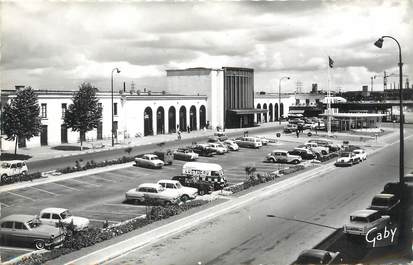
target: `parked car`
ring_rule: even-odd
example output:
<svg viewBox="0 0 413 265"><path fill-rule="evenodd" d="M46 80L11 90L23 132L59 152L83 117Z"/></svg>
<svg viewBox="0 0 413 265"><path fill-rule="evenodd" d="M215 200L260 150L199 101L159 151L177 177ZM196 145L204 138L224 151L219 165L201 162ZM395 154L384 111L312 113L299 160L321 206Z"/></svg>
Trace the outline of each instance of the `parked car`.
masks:
<svg viewBox="0 0 413 265"><path fill-rule="evenodd" d="M222 155L226 153L227 151L228 153L228 149L225 147L224 147L217 143L209 143L208 145L212 150L216 152L216 154Z"/></svg>
<svg viewBox="0 0 413 265"><path fill-rule="evenodd" d="M324 250L314 249L308 249L310 250L305 250L301 252L294 264L340 264L344 261L340 252L332 252Z"/></svg>
<svg viewBox="0 0 413 265"><path fill-rule="evenodd" d="M387 215L392 215L396 214L399 209L400 205L400 200L393 194L388 194L382 193L374 196L372 200L371 204L368 209L377 210L380 214Z"/></svg>
<svg viewBox="0 0 413 265"><path fill-rule="evenodd" d="M30 215L23 215L15 214L4 217L0 221L0 241L2 245L17 244L20 246L26 244L33 245L37 249L51 248L61 244L65 238L64 229L42 223L36 216Z"/></svg>
<svg viewBox="0 0 413 265"><path fill-rule="evenodd" d="M222 143L225 145L226 145L229 150L234 151L239 151L239 147L238 145L235 141L231 140L226 140Z"/></svg>
<svg viewBox="0 0 413 265"><path fill-rule="evenodd" d="M367 159L367 155L365 151L361 149L357 149L352 152L359 158L360 162L361 162Z"/></svg>
<svg viewBox="0 0 413 265"><path fill-rule="evenodd" d="M218 138L219 141L224 141L229 139L227 135L225 133L221 132L218 132L214 133L214 136Z"/></svg>
<svg viewBox="0 0 413 265"><path fill-rule="evenodd" d="M301 162L302 160L302 158L300 156L296 155L292 155L287 152L289 151L281 150L274 150L266 156L266 160L269 162L277 163L275 162L282 163L290 163L297 164Z"/></svg>
<svg viewBox="0 0 413 265"><path fill-rule="evenodd" d="M235 140L235 141L239 147L255 148L259 149L258 148L262 147L262 142L258 139L254 137L240 137Z"/></svg>
<svg viewBox="0 0 413 265"><path fill-rule="evenodd" d="M56 226L60 223L64 226L66 226L73 222L75 232L76 231L79 231L84 230L88 228L90 222L89 219L82 217L74 216L70 213L68 209L62 208L44 208L40 213L40 219L43 223L52 225Z"/></svg>
<svg viewBox="0 0 413 265"><path fill-rule="evenodd" d="M155 151L154 153L158 158L164 162L164 165L172 165L173 163L174 156L172 151L168 149L169 150L161 151Z"/></svg>
<svg viewBox="0 0 413 265"><path fill-rule="evenodd" d="M174 154L174 159L188 161L194 161L198 159L199 157L199 155L190 149L184 148L180 148L175 151L174 150L173 156Z"/></svg>
<svg viewBox="0 0 413 265"><path fill-rule="evenodd" d="M341 146L338 144L336 144L331 141L326 140L322 139L312 139L307 142L312 143L316 143L318 146L327 148L329 152L336 152L341 150Z"/></svg>
<svg viewBox="0 0 413 265"><path fill-rule="evenodd" d="M180 198L182 201L186 201L190 199L195 199L198 194L198 190L195 188L182 186L180 182L176 180L161 180L157 182L157 183L167 190L172 189L178 191L180 194Z"/></svg>
<svg viewBox="0 0 413 265"><path fill-rule="evenodd" d="M292 155L300 156L303 160L311 160L316 158L317 157L315 153L309 149L303 148L295 148L291 151L288 151L289 154Z"/></svg>
<svg viewBox="0 0 413 265"><path fill-rule="evenodd" d="M181 195L178 190L170 189L166 189L160 185L155 183L143 183L138 186L138 188L134 188L127 191L125 195L126 200L132 200L137 201L141 203L148 201L152 203L163 205L175 204L179 202Z"/></svg>
<svg viewBox="0 0 413 265"><path fill-rule="evenodd" d="M209 145L201 144L197 144L192 147L193 152L197 153L200 156L211 157L217 153L208 146Z"/></svg>
<svg viewBox="0 0 413 265"><path fill-rule="evenodd" d="M298 127L296 124L288 124L284 127L283 131L286 133L291 133L297 131Z"/></svg>
<svg viewBox="0 0 413 265"><path fill-rule="evenodd" d="M379 231L385 227L390 221L390 216L386 215L382 215L376 210L367 209L365 210L360 210L353 212L350 216L350 221L344 225L344 233L354 235L361 235L365 236L370 229L375 228Z"/></svg>
<svg viewBox="0 0 413 265"><path fill-rule="evenodd" d="M195 188L198 190L198 194L201 195L213 193L211 192L214 191L214 186L211 182L203 181L198 179L193 176L187 175L181 175L179 176L174 176L171 180L176 180L180 182L183 186Z"/></svg>
<svg viewBox="0 0 413 265"><path fill-rule="evenodd" d="M25 162L21 160L13 160L11 161L7 161L1 162L0 171L1 181L4 182L10 177L22 174L24 175L28 173L28 168Z"/></svg>
<svg viewBox="0 0 413 265"><path fill-rule="evenodd" d="M188 162L183 165L182 170L182 175L188 175L196 177L199 180L208 182L214 184L214 190L219 190L224 188L227 184L227 180L225 179L224 172L222 168L219 164L212 163L192 162Z"/></svg>
<svg viewBox="0 0 413 265"><path fill-rule="evenodd" d="M164 166L164 162L157 157L156 155L152 154L143 154L145 155L140 155L135 157L135 165L138 166L152 168L161 168Z"/></svg>
<svg viewBox="0 0 413 265"><path fill-rule="evenodd" d="M351 166L360 162L360 158L355 155L354 153L350 152L343 152L337 160L336 159L335 166Z"/></svg>
<svg viewBox="0 0 413 265"><path fill-rule="evenodd" d="M260 141L261 141L263 146L266 145L268 145L269 141L269 140L262 136L255 136L255 138L256 138Z"/></svg>
<svg viewBox="0 0 413 265"><path fill-rule="evenodd" d="M307 142L303 144L308 147L310 149L316 152L318 152L322 154L323 155L327 155L329 152L329 148L325 146L322 146L317 143L313 142Z"/></svg>

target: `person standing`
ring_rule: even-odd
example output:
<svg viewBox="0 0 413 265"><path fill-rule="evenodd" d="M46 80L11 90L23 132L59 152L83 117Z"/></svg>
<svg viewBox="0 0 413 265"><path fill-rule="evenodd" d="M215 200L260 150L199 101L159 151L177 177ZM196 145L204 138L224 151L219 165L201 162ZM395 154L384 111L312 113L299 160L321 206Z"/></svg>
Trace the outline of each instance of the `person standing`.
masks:
<svg viewBox="0 0 413 265"><path fill-rule="evenodd" d="M178 139L179 140L181 140L181 134L180 130L177 131Z"/></svg>
<svg viewBox="0 0 413 265"><path fill-rule="evenodd" d="M187 126L187 133L190 133L190 126Z"/></svg>
<svg viewBox="0 0 413 265"><path fill-rule="evenodd" d="M300 132L298 128L296 131L296 135L298 139L299 137Z"/></svg>

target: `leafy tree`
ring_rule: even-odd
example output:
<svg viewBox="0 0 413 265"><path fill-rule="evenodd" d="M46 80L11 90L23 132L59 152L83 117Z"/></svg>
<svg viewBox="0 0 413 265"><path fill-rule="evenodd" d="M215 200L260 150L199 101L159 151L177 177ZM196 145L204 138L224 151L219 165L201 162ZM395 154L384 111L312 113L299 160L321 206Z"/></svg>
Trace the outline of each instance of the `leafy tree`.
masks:
<svg viewBox="0 0 413 265"><path fill-rule="evenodd" d="M90 131L97 128L102 118L102 111L98 104L99 99L95 96L98 89L94 87L89 83L82 83L79 87L79 91L75 92L72 99L73 103L69 105L68 109L65 114L64 121L68 128L70 128L74 131L78 131L80 134L80 138L81 150L83 150L83 138L86 132Z"/></svg>
<svg viewBox="0 0 413 265"><path fill-rule="evenodd" d="M6 103L3 110L1 121L2 133L6 135L6 140L11 140L15 141L15 155L17 151L17 144L20 139L29 139L34 136L38 136L41 129L40 107L39 106L37 96L31 86L17 92L16 97L11 99L10 103Z"/></svg>
<svg viewBox="0 0 413 265"><path fill-rule="evenodd" d="M248 166L245 167L245 172L247 176L247 178L250 178L252 174L253 175L256 171L256 167Z"/></svg>

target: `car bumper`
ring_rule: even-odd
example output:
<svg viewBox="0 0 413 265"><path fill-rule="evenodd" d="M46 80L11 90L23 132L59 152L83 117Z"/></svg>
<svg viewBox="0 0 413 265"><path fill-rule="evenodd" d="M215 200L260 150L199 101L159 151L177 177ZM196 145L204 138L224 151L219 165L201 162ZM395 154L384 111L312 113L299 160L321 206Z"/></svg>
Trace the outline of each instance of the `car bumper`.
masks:
<svg viewBox="0 0 413 265"><path fill-rule="evenodd" d="M354 164L350 161L348 162L335 162L335 165L338 166L350 166Z"/></svg>

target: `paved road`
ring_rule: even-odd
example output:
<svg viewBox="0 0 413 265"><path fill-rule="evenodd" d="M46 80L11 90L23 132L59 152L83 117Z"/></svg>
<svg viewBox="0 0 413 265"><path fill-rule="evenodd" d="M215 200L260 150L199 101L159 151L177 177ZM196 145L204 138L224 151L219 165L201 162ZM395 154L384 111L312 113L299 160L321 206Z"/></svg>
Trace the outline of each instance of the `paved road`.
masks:
<svg viewBox="0 0 413 265"><path fill-rule="evenodd" d="M336 168L330 172L284 191L253 202L240 209L234 210L213 220L150 245L138 249L109 262L111 264L221 264L289 264L295 259L301 250L311 248L346 222L350 213L368 206L374 194L379 193L386 182L398 180L398 143L389 146L368 158L364 163L347 168ZM406 171L413 171L413 138L408 138L406 142L405 165ZM409 129L406 135L411 135L413 130Z"/></svg>
<svg viewBox="0 0 413 265"><path fill-rule="evenodd" d="M93 153L77 155L68 157L54 158L46 160L34 161L28 160L27 164L31 172L41 172L75 165L75 161L81 159L85 161L91 161L89 160L100 161L112 159L115 159L126 155L125 148L110 150ZM208 136L204 136L196 139L192 139L184 138L180 141L178 140L166 143L165 148L175 148L179 146L186 145L190 145L194 141L202 142L207 140ZM155 144L147 144L149 145L144 145L133 148L131 155L135 155L154 151L160 148ZM258 133L265 133L274 132L275 130L279 130L283 126L275 126L273 127L266 127L250 129L245 129L251 132ZM234 137L241 136L244 132L234 132L227 135Z"/></svg>
<svg viewBox="0 0 413 265"><path fill-rule="evenodd" d="M104 220L115 223L145 214L146 210L145 205L137 205L124 203L124 195L126 191L145 182L155 182L161 179L167 179L180 174L185 161L175 160L173 165L167 166L160 170L132 167L61 181L0 193L0 202L2 206L2 216L18 213L23 214L38 214L41 209L48 207L60 207L69 208L73 214L90 218L94 226L102 226ZM289 150L297 144L289 142L274 146L266 146L258 150L252 149L242 149L237 152L231 152L224 155L218 155L210 158L200 157L199 161L217 163L222 165L229 183L238 183L245 179L244 165L257 166L257 172L264 172L276 170L287 165L267 163L262 162L265 156L271 149L280 148Z"/></svg>

